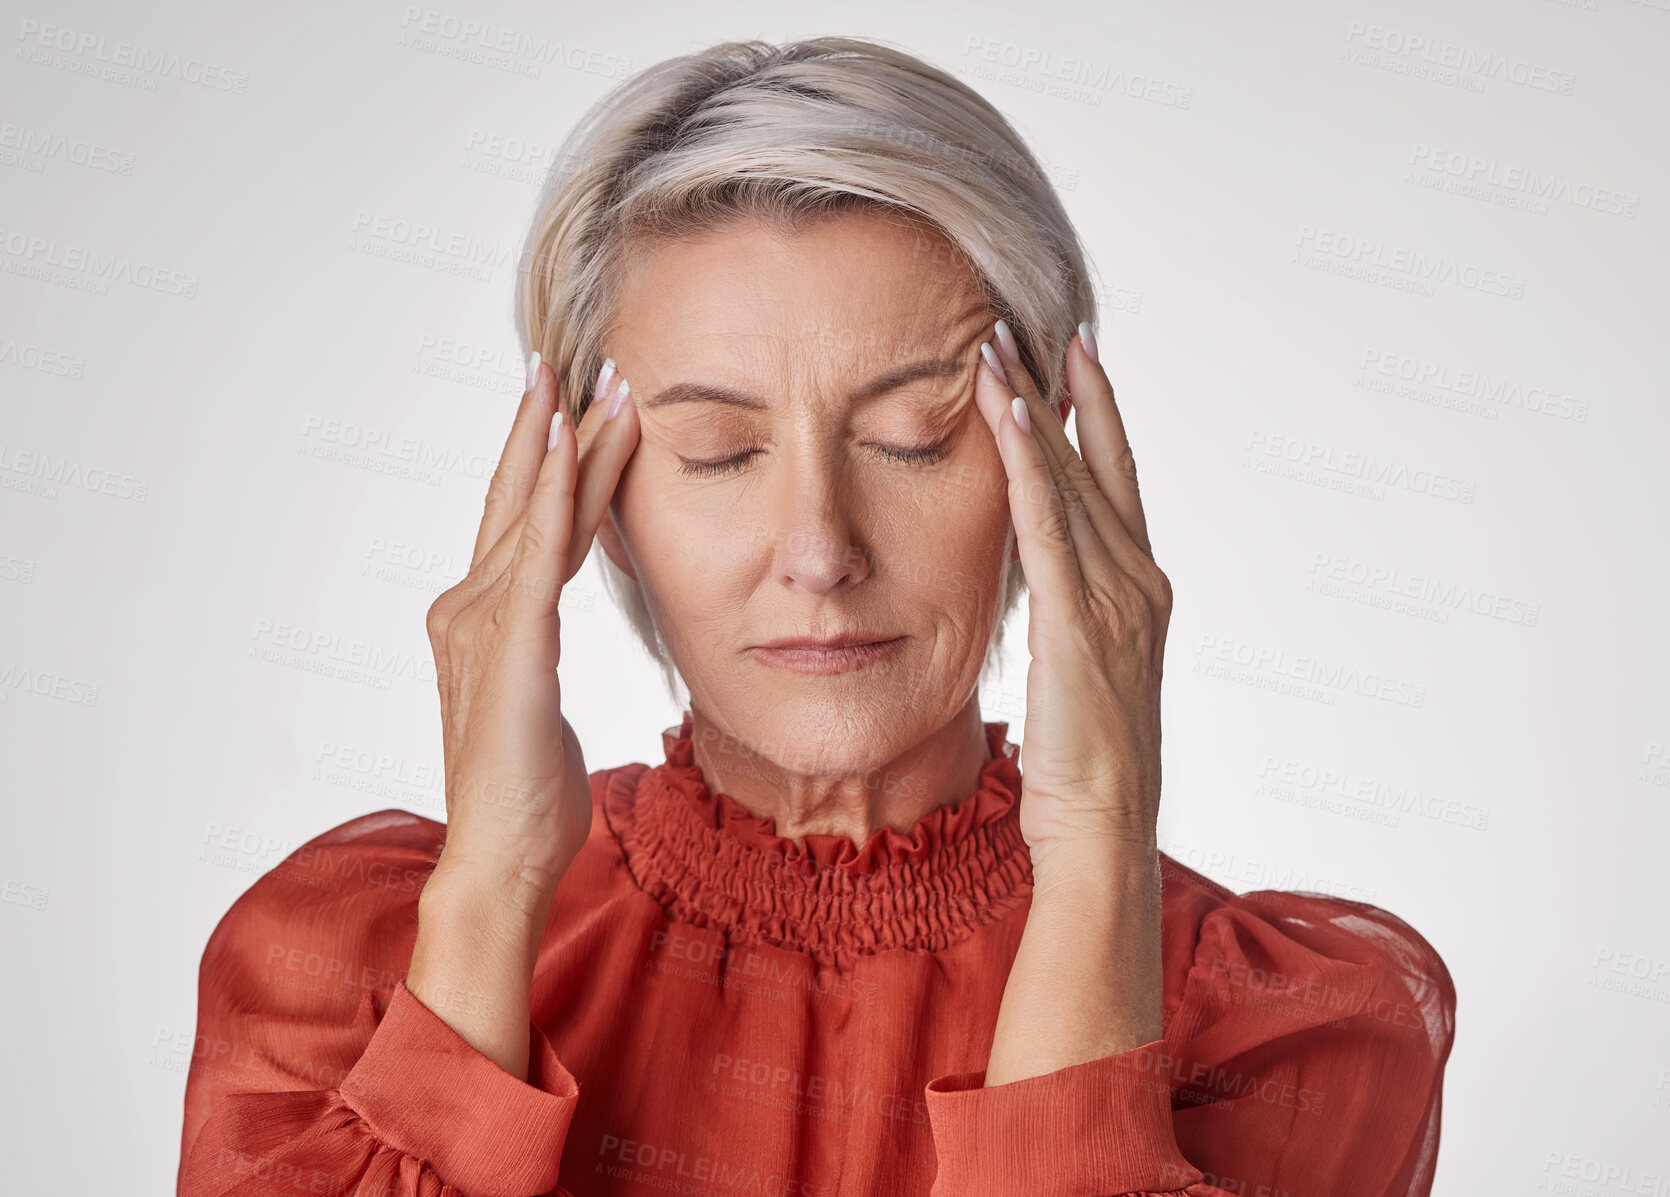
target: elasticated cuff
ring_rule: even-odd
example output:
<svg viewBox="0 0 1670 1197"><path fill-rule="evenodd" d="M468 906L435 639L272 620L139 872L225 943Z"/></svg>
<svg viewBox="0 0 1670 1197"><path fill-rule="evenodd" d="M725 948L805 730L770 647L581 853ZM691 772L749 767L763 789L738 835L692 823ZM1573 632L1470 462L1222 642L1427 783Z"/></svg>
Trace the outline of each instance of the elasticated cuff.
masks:
<svg viewBox="0 0 1670 1197"><path fill-rule="evenodd" d="M924 1091L938 1164L930 1197L1006 1197L1023 1192L1032 1197L1103 1197L1110 1194L1169 1192L1200 1182L1202 1174L1188 1163L1178 1148L1172 1121L1169 1054L1163 1039L1136 1048L1034 1077L984 1088L985 1070L942 1076L931 1080Z"/></svg>
<svg viewBox="0 0 1670 1197"><path fill-rule="evenodd" d="M427 1161L444 1182L473 1197L523 1197L550 1192L557 1184L562 1149L578 1097L578 1086L538 1027L530 1023L530 1080L520 1081L470 1044L399 982L368 1046L340 1086L341 1094L376 1137L401 1152Z"/></svg>

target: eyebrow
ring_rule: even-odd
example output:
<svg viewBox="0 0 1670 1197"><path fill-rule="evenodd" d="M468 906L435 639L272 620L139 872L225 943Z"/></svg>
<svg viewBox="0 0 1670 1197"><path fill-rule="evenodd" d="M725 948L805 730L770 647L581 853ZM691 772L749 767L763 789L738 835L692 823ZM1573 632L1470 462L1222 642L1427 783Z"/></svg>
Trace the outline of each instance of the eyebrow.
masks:
<svg viewBox="0 0 1670 1197"><path fill-rule="evenodd" d="M707 402L758 410L769 410L769 404L759 396L737 389L720 385L695 382L675 382L642 402L641 407L656 408L680 403ZM848 399L855 404L880 396L914 381L959 376L970 368L965 362L953 359L934 359L916 362L889 370L852 391Z"/></svg>

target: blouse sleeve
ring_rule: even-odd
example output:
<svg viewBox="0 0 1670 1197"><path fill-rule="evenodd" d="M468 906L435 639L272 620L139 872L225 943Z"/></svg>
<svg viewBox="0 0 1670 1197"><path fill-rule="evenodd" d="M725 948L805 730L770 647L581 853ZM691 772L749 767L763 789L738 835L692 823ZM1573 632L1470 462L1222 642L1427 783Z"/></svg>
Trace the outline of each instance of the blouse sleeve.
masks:
<svg viewBox="0 0 1670 1197"><path fill-rule="evenodd" d="M938 1164L931 1197L982 1197L1023 1192L1043 1196L1180 1193L1200 1197L1258 1193L1351 1194L1363 1197L1425 1197L1430 1191L1439 1138L1442 1074L1453 1041L1455 996L1451 978L1438 954L1413 928L1375 906L1313 894L1267 891L1233 896L1200 914L1193 952L1169 960L1164 1038L1127 1051L1007 1084L984 1089L984 1070L938 1077L925 1092ZM1182 973L1173 999L1172 972Z"/></svg>
<svg viewBox="0 0 1670 1197"><path fill-rule="evenodd" d="M415 938L417 898L438 852L439 824L391 810L357 820L311 842L257 881L230 909L211 936L200 967L197 1033L187 1082L178 1193L182 1197L234 1194L377 1194L383 1197L524 1197L556 1191L560 1156L579 1090L541 1029L531 1022L529 1080L513 1077L463 1039L406 988L404 980Z"/></svg>

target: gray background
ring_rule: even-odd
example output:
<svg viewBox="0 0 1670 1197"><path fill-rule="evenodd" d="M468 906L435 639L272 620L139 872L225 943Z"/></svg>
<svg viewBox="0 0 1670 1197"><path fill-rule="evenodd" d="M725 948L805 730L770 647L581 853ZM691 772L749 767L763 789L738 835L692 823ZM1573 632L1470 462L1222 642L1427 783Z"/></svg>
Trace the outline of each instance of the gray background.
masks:
<svg viewBox="0 0 1670 1197"><path fill-rule="evenodd" d="M521 391L511 277L549 152L589 103L630 70L729 37L882 36L960 74L1008 114L1048 166L1102 274L1102 347L1139 460L1153 541L1177 593L1167 661L1163 848L1235 889L1309 888L1374 902L1412 922L1444 955L1460 993L1435 1193L1659 1193L1670 1155L1670 939L1664 881L1670 814L1670 702L1665 695L1667 106L1668 0L1443 4L738 3L348 5L4 5L0 148L0 739L6 809L0 873L8 1187L18 1192L172 1192L201 949L231 900L300 843L360 813L392 806L441 815L439 719L423 613L466 568L484 489ZM603 592L592 560L566 596L564 692L592 768L660 759L659 732L679 715ZM1015 627L1006 675L982 693L987 716L1024 729L1025 631ZM161 66L119 66L128 42Z"/></svg>

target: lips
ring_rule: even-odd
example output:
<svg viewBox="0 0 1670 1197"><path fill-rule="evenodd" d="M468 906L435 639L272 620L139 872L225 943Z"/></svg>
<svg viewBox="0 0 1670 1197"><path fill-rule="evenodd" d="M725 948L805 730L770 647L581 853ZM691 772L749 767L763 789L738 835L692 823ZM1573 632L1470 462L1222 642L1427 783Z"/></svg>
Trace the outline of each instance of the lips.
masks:
<svg viewBox="0 0 1670 1197"><path fill-rule="evenodd" d="M885 642L898 639L897 635L881 632L852 631L825 636L802 635L783 638L755 646L760 648L782 650L831 650Z"/></svg>
<svg viewBox="0 0 1670 1197"><path fill-rule="evenodd" d="M747 651L759 663L788 673L812 676L833 676L876 667L900 653L907 635L888 637L881 633L851 632L832 636L817 637L801 636L782 639L772 644L753 647Z"/></svg>

